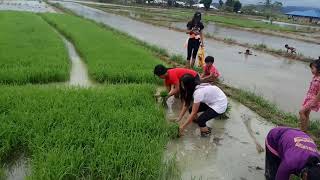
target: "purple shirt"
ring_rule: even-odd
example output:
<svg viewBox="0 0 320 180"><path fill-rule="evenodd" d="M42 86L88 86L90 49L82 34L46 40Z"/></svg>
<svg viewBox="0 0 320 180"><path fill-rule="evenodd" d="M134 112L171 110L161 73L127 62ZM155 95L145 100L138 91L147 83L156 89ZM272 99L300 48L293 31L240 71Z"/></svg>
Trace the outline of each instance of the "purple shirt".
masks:
<svg viewBox="0 0 320 180"><path fill-rule="evenodd" d="M304 167L309 157L315 156L318 157L320 156L318 152L317 147L313 140L309 136L303 132L299 130L286 127L278 127L273 129L268 133L266 141L266 145L270 151L281 159L281 163L277 172L276 180L289 180L290 174L299 174Z"/></svg>

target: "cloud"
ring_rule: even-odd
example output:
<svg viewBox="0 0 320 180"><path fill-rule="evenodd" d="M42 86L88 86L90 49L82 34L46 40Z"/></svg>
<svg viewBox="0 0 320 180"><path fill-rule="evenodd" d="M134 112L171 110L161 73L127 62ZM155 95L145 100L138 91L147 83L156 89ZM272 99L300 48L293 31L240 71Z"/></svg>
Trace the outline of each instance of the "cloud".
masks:
<svg viewBox="0 0 320 180"><path fill-rule="evenodd" d="M315 7L320 8L320 4L319 0L272 0L272 2L277 1L279 1L283 3L285 7L286 6L300 6ZM247 4L256 4L260 2L265 2L265 0L240 0L242 3Z"/></svg>

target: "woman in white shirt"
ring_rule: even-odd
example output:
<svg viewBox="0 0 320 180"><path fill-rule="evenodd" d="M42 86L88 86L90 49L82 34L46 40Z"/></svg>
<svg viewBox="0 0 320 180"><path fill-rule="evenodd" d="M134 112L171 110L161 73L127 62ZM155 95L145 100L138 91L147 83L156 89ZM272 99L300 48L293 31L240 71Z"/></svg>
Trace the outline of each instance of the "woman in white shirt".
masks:
<svg viewBox="0 0 320 180"><path fill-rule="evenodd" d="M183 102L183 106L179 116L179 121L181 120L190 106L189 112L190 114L186 121L180 127L180 132L181 134L188 124L189 124L193 121L197 122L200 128L201 136L207 137L211 132L211 128L206 126L206 122L221 115L226 111L228 103L227 97L221 89L208 83L204 83L200 84L192 75L187 74L180 78L180 97ZM204 112L199 116L199 118L197 114L200 112Z"/></svg>

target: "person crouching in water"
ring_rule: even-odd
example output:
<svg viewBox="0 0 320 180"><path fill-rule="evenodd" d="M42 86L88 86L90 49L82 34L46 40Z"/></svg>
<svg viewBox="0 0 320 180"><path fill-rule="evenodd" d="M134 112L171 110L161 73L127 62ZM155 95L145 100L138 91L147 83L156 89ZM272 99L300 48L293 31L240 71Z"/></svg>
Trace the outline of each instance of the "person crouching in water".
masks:
<svg viewBox="0 0 320 180"><path fill-rule="evenodd" d="M214 64L214 57L210 56L207 56L205 59L205 66L203 68L203 73L201 75L200 79L202 83L209 83L214 82L219 78L220 74Z"/></svg>
<svg viewBox="0 0 320 180"><path fill-rule="evenodd" d="M267 180L289 180L291 174L294 174L298 176L303 180L320 180L320 155L316 145L314 142L307 134L300 130L287 127L278 127L271 130L268 134L266 140L266 154L265 175Z"/></svg>
<svg viewBox="0 0 320 180"><path fill-rule="evenodd" d="M311 74L312 72L313 76L313 77L308 91L303 103L301 110L299 111L300 119L300 126L301 130L306 132L308 130L309 122L309 118L311 111L319 112L320 108L320 59L310 63Z"/></svg>
<svg viewBox="0 0 320 180"><path fill-rule="evenodd" d="M204 137L209 136L211 132L211 128L207 127L206 122L223 114L227 109L228 101L226 96L222 90L216 86L211 85L207 83L200 84L192 75L186 73L180 80L180 97L183 103L183 107L180 113L178 120L179 121L182 119L188 109L190 114L187 119L180 127L181 136L184 130L192 121L197 122L200 128L201 136ZM199 118L197 114L200 112L204 112L199 116Z"/></svg>
<svg viewBox="0 0 320 180"><path fill-rule="evenodd" d="M199 82L200 82L200 78L199 74L195 71L190 69L182 68L167 68L163 65L159 64L160 65L156 65L154 69L154 74L158 76L160 78L165 80L164 82L167 89L169 93L168 92L168 97L175 95L179 95L180 91L180 81L179 81L182 76L186 74L190 74Z"/></svg>
<svg viewBox="0 0 320 180"><path fill-rule="evenodd" d="M287 54L290 50L291 52L291 54L296 54L296 49L294 47L290 47L287 43L285 46L286 50L287 48Z"/></svg>
<svg viewBox="0 0 320 180"><path fill-rule="evenodd" d="M203 48L204 46L204 36L202 32L202 31L204 28L204 26L202 22L201 21L201 14L200 12L196 12L194 15L193 19L189 22L187 24L187 34L189 34L189 38L187 48L187 67L189 67L192 69L195 63L195 62L200 45L200 43Z"/></svg>

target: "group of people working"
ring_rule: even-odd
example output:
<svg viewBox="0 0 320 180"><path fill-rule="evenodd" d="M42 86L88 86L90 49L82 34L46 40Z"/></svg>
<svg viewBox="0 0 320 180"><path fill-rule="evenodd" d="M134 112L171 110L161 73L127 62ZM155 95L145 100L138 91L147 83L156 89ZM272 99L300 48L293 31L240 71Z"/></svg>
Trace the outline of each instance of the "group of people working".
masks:
<svg viewBox="0 0 320 180"><path fill-rule="evenodd" d="M168 92L168 96L180 97L183 104L178 119L178 123L182 120L187 111L190 111L186 121L180 123L180 134L183 135L184 130L189 124L193 122L197 123L200 128L201 136L205 137L211 134L212 129L206 125L206 122L221 115L226 112L228 105L228 100L224 92L218 87L214 85L220 74L214 64L214 57L210 56L205 58L205 64L203 68L203 73L200 75L192 69L196 59L198 50L200 46L204 47L204 37L202 31L205 27L201 22L201 12L196 12L192 20L187 25L187 34L189 34L187 53L187 68L168 68L162 65L157 65L154 69L154 74L163 79ZM316 145L312 138L306 132L309 121L309 115L312 110L318 111L320 107L320 59L310 64L311 71L314 76L312 81L306 98L303 104L303 108L300 112L301 126L301 130L287 127L278 127L271 129L266 138L266 149L265 172L265 176L267 180L289 180L291 174L295 174L303 180L320 180L320 155ZM198 116L201 111L202 113Z"/></svg>

